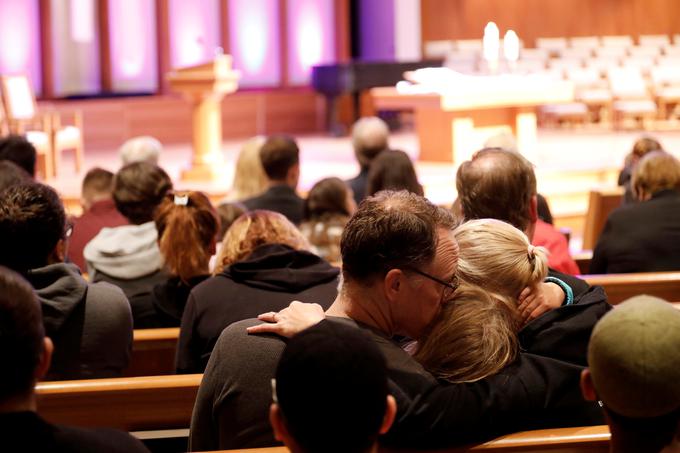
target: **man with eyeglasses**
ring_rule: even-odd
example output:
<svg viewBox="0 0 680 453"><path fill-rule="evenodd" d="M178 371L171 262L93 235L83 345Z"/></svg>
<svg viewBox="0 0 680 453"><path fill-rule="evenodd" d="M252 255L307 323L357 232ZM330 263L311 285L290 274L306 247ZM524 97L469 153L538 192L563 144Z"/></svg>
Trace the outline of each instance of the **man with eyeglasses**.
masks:
<svg viewBox="0 0 680 453"><path fill-rule="evenodd" d="M437 381L393 340L398 336L418 339L435 318L455 288L458 250L452 231L456 223L450 213L411 193L385 191L365 200L346 226L341 243L343 280L337 298L326 314L328 320L363 329L370 335L386 358L390 390L397 403L397 414L394 424L382 441L403 447L444 447L490 438L501 433L541 427L560 418L560 425L587 423L589 415L597 412L597 407L582 401L577 386L581 367L529 354L522 354L517 361L494 376L469 384L447 384ZM270 382L285 343L282 339L268 335L248 335L245 328L257 326L253 331L267 332L267 325L258 326L258 320L246 320L227 327L219 338L206 369L194 409L191 428L190 447L193 451L261 447L276 444L266 415L271 401Z"/></svg>
<svg viewBox="0 0 680 453"><path fill-rule="evenodd" d="M64 262L68 247L68 240L73 230L73 225L67 222L63 206L57 193L46 185L35 183L25 183L7 188L0 193L0 264L20 273L33 287L41 304L45 332L55 345L55 350L50 368L46 376L47 380L119 377L129 361L132 339L132 318L129 303L120 289L105 283L90 284L82 277L76 264Z"/></svg>

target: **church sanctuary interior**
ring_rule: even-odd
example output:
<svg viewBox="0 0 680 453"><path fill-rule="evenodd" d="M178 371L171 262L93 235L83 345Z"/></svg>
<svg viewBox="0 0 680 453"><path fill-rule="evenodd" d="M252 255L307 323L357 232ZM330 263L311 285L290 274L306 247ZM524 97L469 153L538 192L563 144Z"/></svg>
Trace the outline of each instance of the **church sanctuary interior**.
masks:
<svg viewBox="0 0 680 453"><path fill-rule="evenodd" d="M225 451L260 453L363 452L593 452L680 451L680 337L666 334L680 327L680 0L0 0L0 360L22 365L1 367L0 431L9 451ZM343 355L352 366L369 363L351 347L367 340L378 345L379 364L349 374ZM381 389L377 422L359 420L375 409L367 402L369 383ZM650 365L654 379L639 371L652 357L668 366ZM318 382L294 385L303 373L318 373ZM621 358L599 356L621 348ZM362 332L356 339L340 326Z"/></svg>

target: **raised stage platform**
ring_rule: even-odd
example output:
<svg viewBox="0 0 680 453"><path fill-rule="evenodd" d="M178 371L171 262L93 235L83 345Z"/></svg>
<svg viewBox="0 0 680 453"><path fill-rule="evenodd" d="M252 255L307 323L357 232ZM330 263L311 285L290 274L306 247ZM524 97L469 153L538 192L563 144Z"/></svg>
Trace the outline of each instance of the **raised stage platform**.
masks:
<svg viewBox="0 0 680 453"><path fill-rule="evenodd" d="M189 109L180 98L168 97L135 98L64 102L57 104L58 108L82 108L85 118L86 147L84 169L99 166L116 171L120 164L116 148L127 137L146 134L157 136L166 146L159 162L177 182L177 188L202 190L219 200L229 189L233 175L233 165L242 142L252 135L288 132L297 138L300 146L302 166L300 188L304 192L322 177L337 176L343 179L353 177L358 170L349 137L336 138L323 135L320 131L323 125L323 102L314 93L304 90L293 90L287 93L242 92L224 101L224 138L222 149L225 158L225 166L221 178L215 182L179 183L179 172L187 167L191 159ZM537 171L539 191L548 197L557 225L572 228L574 241L573 248L579 249L589 192L592 188L614 186L624 157L641 131L614 132L597 128L576 128L572 129L539 129L534 161ZM418 137L411 129L394 133L390 146L406 151L415 160L419 177L428 197L438 204L450 205L456 197L455 184L456 164L419 161ZM76 214L79 210L80 185L85 172L75 173L71 154L65 151L60 177L49 182L61 192L70 211ZM680 125L668 124L666 130L652 133L669 151L680 157Z"/></svg>

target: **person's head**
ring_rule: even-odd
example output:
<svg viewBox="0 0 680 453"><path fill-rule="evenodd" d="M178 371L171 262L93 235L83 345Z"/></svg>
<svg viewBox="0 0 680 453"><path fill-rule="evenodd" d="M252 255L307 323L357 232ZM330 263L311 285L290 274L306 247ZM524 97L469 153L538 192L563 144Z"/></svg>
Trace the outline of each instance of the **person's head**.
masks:
<svg viewBox="0 0 680 453"><path fill-rule="evenodd" d="M67 225L65 212L58 194L49 186L37 183L25 183L7 188L0 195L0 264L21 273L53 263L63 261L66 255L67 239L71 231L70 225Z"/></svg>
<svg viewBox="0 0 680 453"><path fill-rule="evenodd" d="M362 169L368 168L377 155L388 148L389 129L386 123L378 117L364 117L355 122L352 129L352 142L356 158Z"/></svg>
<svg viewBox="0 0 680 453"><path fill-rule="evenodd" d="M536 180L532 164L518 153L497 149L484 149L475 153L470 161L463 162L457 171L456 186L463 214L466 220L488 218L493 218L507 222L526 233L531 239L537 218L536 197Z"/></svg>
<svg viewBox="0 0 680 453"><path fill-rule="evenodd" d="M356 300L362 300L361 293L369 292L381 300L388 311L394 333L402 334L417 339L438 313L443 302L450 296L456 277L457 246L452 233L455 223L451 213L433 204L425 198L406 191L393 192L383 191L363 201L344 229L341 242L343 285L341 292L348 295L357 294Z"/></svg>
<svg viewBox="0 0 680 453"><path fill-rule="evenodd" d="M511 132L507 131L503 131L491 136L486 140L484 144L484 148L495 148L502 149L508 151L514 152L518 152L518 148L516 138Z"/></svg>
<svg viewBox="0 0 680 453"><path fill-rule="evenodd" d="M89 210L95 202L111 199L114 186L114 174L107 170L97 167L88 171L83 180L81 191L81 204L85 210Z"/></svg>
<svg viewBox="0 0 680 453"><path fill-rule="evenodd" d="M329 321L323 321L291 338L282 354L273 381L274 402L270 410L270 419L276 438L281 441L295 453L365 453L373 450L379 435L388 431L395 417L396 405L394 398L388 392L386 360L373 340L360 329Z"/></svg>
<svg viewBox="0 0 680 453"><path fill-rule="evenodd" d="M260 151L265 141L264 137L257 136L250 139L244 143L240 151L236 162L234 176L231 191L234 199L238 200L242 200L253 197L260 194L266 190L268 182L260 157Z"/></svg>
<svg viewBox="0 0 680 453"><path fill-rule="evenodd" d="M7 365L0 374L0 410L11 410L32 397L34 384L46 374L51 359L52 343L45 335L40 304L30 284L16 273L4 267L0 267L0 356Z"/></svg>
<svg viewBox="0 0 680 453"><path fill-rule="evenodd" d="M655 139L649 136L644 136L635 141L631 153L634 159L639 159L643 157L648 153L654 151L663 150L662 145Z"/></svg>
<svg viewBox="0 0 680 453"><path fill-rule="evenodd" d="M270 182L279 184L284 183L293 188L297 186L299 175L299 150L297 144L292 138L285 136L272 136L265 141L260 150L260 159L265 172Z"/></svg>
<svg viewBox="0 0 680 453"><path fill-rule="evenodd" d="M356 204L351 189L341 180L335 177L331 177L320 180L311 188L305 201L304 218L308 220L337 215L342 216L349 216L353 214L356 209Z"/></svg>
<svg viewBox="0 0 680 453"><path fill-rule="evenodd" d="M613 445L621 438L640 441L644 444L655 445L648 451L658 451L673 439L680 421L680 323L680 311L665 301L651 296L636 296L620 304L600 319L593 330L588 347L588 368L581 373L581 389L587 400L600 400L611 428Z"/></svg>
<svg viewBox="0 0 680 453"><path fill-rule="evenodd" d="M309 243L299 230L282 214L264 210L255 210L244 214L235 220L225 235L216 262L214 273L218 274L232 264L245 259L258 247L268 244L281 244L286 245L296 250L310 250Z"/></svg>
<svg viewBox="0 0 680 453"><path fill-rule="evenodd" d="M0 160L8 160L14 163L23 169L33 178L35 177L35 170L37 155L35 147L27 140L24 137L13 135L0 139Z"/></svg>
<svg viewBox="0 0 680 453"><path fill-rule="evenodd" d="M208 274L210 257L215 253L216 235L219 228L219 220L207 196L200 192L177 192L166 196L157 209L155 217L159 247L167 269L171 275L176 276L185 282L196 276Z"/></svg>
<svg viewBox="0 0 680 453"><path fill-rule="evenodd" d="M221 242L228 229L230 228L234 221L247 211L247 208L242 204L237 202L231 203L227 202L219 204L216 209L220 222L220 229L217 235L218 241Z"/></svg>
<svg viewBox="0 0 680 453"><path fill-rule="evenodd" d="M506 303L512 311L516 307L518 297L524 288L537 285L546 277L548 270L546 250L542 247L536 247L531 244L525 234L508 223L493 219L478 219L465 222L454 230L454 236L459 246L458 269L458 277L461 283L466 283L483 289Z"/></svg>
<svg viewBox="0 0 680 453"><path fill-rule="evenodd" d="M664 190L675 189L680 189L680 161L672 155L664 151L653 151L646 154L637 164L633 173L631 185L638 200L642 201L650 199L657 193Z"/></svg>
<svg viewBox="0 0 680 453"><path fill-rule="evenodd" d="M156 138L149 136L138 136L130 139L124 142L119 149L119 153L123 166L136 162L146 162L154 165L158 165L159 156L163 148L162 144Z"/></svg>
<svg viewBox="0 0 680 453"><path fill-rule="evenodd" d="M461 284L428 331L419 340L414 358L436 377L455 383L476 381L495 374L515 359L519 350L516 318L511 310L503 303L482 288L465 284Z"/></svg>
<svg viewBox="0 0 680 453"><path fill-rule="evenodd" d="M113 198L118 211L129 220L131 224L139 225L153 220L156 209L165 196L172 188L172 182L166 172L158 166L145 162L135 162L122 167L115 176Z"/></svg>
<svg viewBox="0 0 680 453"><path fill-rule="evenodd" d="M8 187L30 181L31 177L25 170L17 165L13 162L8 160L0 160L0 191L1 191Z"/></svg>
<svg viewBox="0 0 680 453"><path fill-rule="evenodd" d="M418 195L424 195L423 187L418 181L414 166L410 158L405 152L397 150L385 150L378 155L373 161L370 168L367 180L367 194L372 195L382 190L407 190Z"/></svg>

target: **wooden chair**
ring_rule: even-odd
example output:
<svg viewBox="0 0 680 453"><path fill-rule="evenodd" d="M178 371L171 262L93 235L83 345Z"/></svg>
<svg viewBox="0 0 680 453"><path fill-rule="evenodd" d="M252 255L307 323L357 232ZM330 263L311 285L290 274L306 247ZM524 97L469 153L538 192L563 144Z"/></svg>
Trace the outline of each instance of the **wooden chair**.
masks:
<svg viewBox="0 0 680 453"><path fill-rule="evenodd" d="M584 453L604 453L609 451L610 432L606 425L597 426L549 429L520 432L502 436L498 438L481 444L465 447L434 450L422 450L431 453L458 453L478 451L491 452L521 452L542 453L546 452L557 453L577 452ZM270 448L230 450L223 452L258 453L290 453L286 447L274 447ZM391 449L380 447L379 453L400 453L415 452L419 450Z"/></svg>
<svg viewBox="0 0 680 453"><path fill-rule="evenodd" d="M55 112L42 113L38 112L36 101L28 77L21 75L17 76L4 76L0 78L6 112L13 133L26 134L28 140L35 144L36 142L41 143L47 138L53 163L51 173L45 177L57 176L60 166L62 150L73 149L75 154L75 168L78 173L83 167L83 147L82 116L80 112L73 113L72 125L63 125L61 117Z"/></svg>
<svg viewBox="0 0 680 453"><path fill-rule="evenodd" d="M621 205L624 190L621 186L616 188L603 190L590 190L588 209L586 215L584 232L583 237L583 244L582 249L591 251L594 247L603 229L609 214L615 209Z"/></svg>
<svg viewBox="0 0 680 453"><path fill-rule="evenodd" d="M36 390L38 413L52 423L89 427L110 427L128 431L188 428L197 392L202 378L201 374L186 375L158 376L47 382L38 383Z"/></svg>
<svg viewBox="0 0 680 453"><path fill-rule="evenodd" d="M132 377L137 376L153 376L175 374L175 356L179 333L179 328L161 328L159 329L138 329L134 331L132 354L131 360L128 367L124 372L124 376Z"/></svg>
<svg viewBox="0 0 680 453"><path fill-rule="evenodd" d="M607 299L610 304L617 304L631 297L642 294L650 295L662 298L670 302L677 302L680 298L680 272L661 272L655 273L650 273L609 274L603 275L584 275L583 278L587 281L589 285L597 285L602 286L607 294Z"/></svg>
<svg viewBox="0 0 680 453"><path fill-rule="evenodd" d="M36 150L37 155L36 170L37 174L44 179L52 178L53 172L53 157L50 138L51 134L51 125L47 117L37 118L28 124L14 124L10 119L7 113L7 109L5 99L2 94L2 89L0 89L0 136L4 136L13 133L22 133L22 130L26 128L34 130L28 130L23 133L28 141L33 145ZM2 83L0 83L0 88L2 87Z"/></svg>

